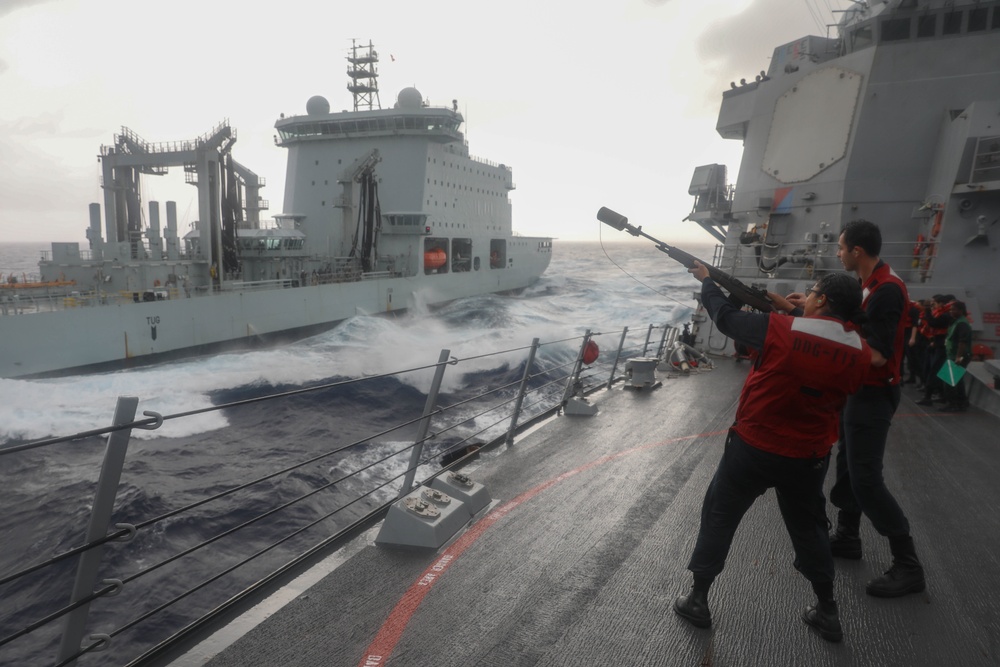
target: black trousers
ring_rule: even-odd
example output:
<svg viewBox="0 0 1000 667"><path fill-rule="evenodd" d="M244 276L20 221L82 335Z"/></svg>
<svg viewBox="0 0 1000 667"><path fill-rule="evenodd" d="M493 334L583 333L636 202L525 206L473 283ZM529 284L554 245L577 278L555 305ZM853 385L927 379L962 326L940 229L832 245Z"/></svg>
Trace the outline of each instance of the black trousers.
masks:
<svg viewBox="0 0 1000 667"><path fill-rule="evenodd" d="M924 399L930 399L933 393L939 393L943 391L943 383L937 375L946 359L944 344L935 342L933 346L928 348L926 352L927 360L927 365L924 390Z"/></svg>
<svg viewBox="0 0 1000 667"><path fill-rule="evenodd" d="M755 500L770 488L774 488L781 513L795 552L794 566L811 582L820 583L832 582L834 578L834 564L830 549L823 484L830 456L819 459L801 459L782 456L758 449L744 442L734 431L730 431L722 458L704 499L699 534L688 568L695 576L712 580L723 570L738 524Z"/></svg>
<svg viewBox="0 0 1000 667"><path fill-rule="evenodd" d="M965 388L965 377L963 376L954 387L945 382L943 390L945 398L950 406L955 407L966 407L969 403ZM960 365L963 369L967 368L971 360L967 356Z"/></svg>
<svg viewBox="0 0 1000 667"><path fill-rule="evenodd" d="M836 457L836 481L830 492L831 503L849 514L867 516L877 531L883 536L894 537L909 535L909 521L883 481L883 460L889 427L900 400L900 388L896 386L866 386L848 398L841 420L841 438Z"/></svg>

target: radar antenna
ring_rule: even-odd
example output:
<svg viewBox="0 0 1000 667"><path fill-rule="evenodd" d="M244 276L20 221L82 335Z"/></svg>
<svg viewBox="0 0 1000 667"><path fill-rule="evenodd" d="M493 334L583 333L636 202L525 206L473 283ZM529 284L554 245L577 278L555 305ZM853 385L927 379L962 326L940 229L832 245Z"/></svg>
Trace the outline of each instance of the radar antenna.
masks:
<svg viewBox="0 0 1000 667"><path fill-rule="evenodd" d="M350 64L347 73L350 78L347 88L353 94L354 104L354 111L358 111L366 106L368 110L381 109L378 90L377 73L378 55L371 42L366 46L357 45L356 40L352 39L352 47L347 58Z"/></svg>

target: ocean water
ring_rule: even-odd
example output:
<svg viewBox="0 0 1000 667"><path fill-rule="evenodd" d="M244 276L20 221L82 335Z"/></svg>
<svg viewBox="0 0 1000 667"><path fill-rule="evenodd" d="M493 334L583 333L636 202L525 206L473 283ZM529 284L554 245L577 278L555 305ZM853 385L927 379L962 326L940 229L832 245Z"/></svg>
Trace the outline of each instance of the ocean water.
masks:
<svg viewBox="0 0 1000 667"><path fill-rule="evenodd" d="M7 282L12 274L18 281L25 280L30 280L38 277L38 264L43 252L50 250L50 244L44 243L30 242L0 243L0 282Z"/></svg>
<svg viewBox="0 0 1000 667"><path fill-rule="evenodd" d="M118 372L40 380L0 380L0 445L80 432L109 425L118 395L138 396L139 409L172 415L343 379L374 376L435 363L442 348L462 361L495 351L525 348L537 336L543 343L577 337L591 327L602 350L615 349L623 326L642 333L650 323L680 326L691 317L697 284L683 268L649 243L611 241L606 230L603 243L555 242L552 265L538 282L517 295L488 295L460 300L431 311L410 312L400 317L357 316L324 333L287 346L214 355ZM112 521L140 522L232 486L369 436L422 411L433 373L429 369L166 422L158 431L134 431ZM0 457L4 510L0 515L0 577L82 544L105 443L100 437ZM363 447L310 464L269 482L267 493L232 497L139 534L127 551L108 547L101 576L120 578L261 513L277 498L292 498L401 449L413 429L372 440ZM45 574L0 586L0 639L67 602L76 562L71 558ZM279 522L262 523L230 544L220 541L209 563L197 555L153 572L156 590L182 591L203 580L222 561L236 561L252 547L262 548L283 530ZM463 361L460 372L446 372L441 404L454 404L472 392L520 379L526 351ZM171 609L115 637L114 650L82 657L80 665L116 665L185 620L184 610ZM0 647L0 665L51 664L59 623L52 629ZM150 601L125 589L113 605L93 604L90 632L106 632L149 610ZM0 244L0 273L31 273L44 244ZM304 519L357 494L372 478L361 476L291 511ZM537 363L543 368L573 361L579 341L542 346ZM442 448L486 422L483 417L434 446ZM343 522L377 504L375 496L338 519ZM697 256L711 258L709 244L685 248ZM260 575L255 562L242 576L245 583ZM399 457L383 475L400 472L406 462ZM310 543L292 541L282 547L290 553ZM233 577L231 594L241 589L241 578ZM197 594L186 601L194 609L199 603Z"/></svg>

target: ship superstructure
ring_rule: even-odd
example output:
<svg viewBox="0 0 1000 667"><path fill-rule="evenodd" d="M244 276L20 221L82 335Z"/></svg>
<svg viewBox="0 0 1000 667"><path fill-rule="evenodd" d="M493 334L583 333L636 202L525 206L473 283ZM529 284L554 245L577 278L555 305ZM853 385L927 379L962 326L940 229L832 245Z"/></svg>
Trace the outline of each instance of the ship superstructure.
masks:
<svg viewBox="0 0 1000 667"><path fill-rule="evenodd" d="M269 225L259 217L269 204L259 195L265 180L231 158L236 134L226 122L194 141L150 145L125 127L112 146L101 149L105 209L92 203L87 252L74 243L53 243L51 256L40 263L42 284L62 284L62 288L29 298L5 289L0 335L18 353L0 360L0 377L39 376L98 369L316 333L356 314L400 311L418 304L431 305L478 294L518 290L536 281L550 263L552 243L549 237L524 237L513 234L509 196L514 187L511 167L471 157L461 127L463 119L454 101L450 107L431 107L416 88L402 89L392 110L379 108L377 54L370 44L349 51L348 86L354 97L354 110L332 113L327 99L316 95L307 102L306 114L277 120L275 143L288 150L284 211ZM159 204L151 201L145 218L139 176L163 174L178 165L198 191L198 219L185 234L178 227L176 203L166 202L166 226L161 231Z"/></svg>
<svg viewBox="0 0 1000 667"><path fill-rule="evenodd" d="M484 269L515 268L514 257L508 253L512 230L509 192L515 189L511 168L471 157L460 127L463 119L454 100L451 107L430 107L416 88L402 89L392 109L362 108L377 88L373 79L360 84L361 74L373 75L376 57L353 54L349 71L357 110L331 113L327 99L316 95L307 104L307 115L281 119L276 123L278 144L289 149L284 220L305 234L306 253L360 257L367 270L388 271L404 275L479 272Z"/></svg>
<svg viewBox="0 0 1000 667"><path fill-rule="evenodd" d="M717 128L721 136L744 142L744 152L735 187L728 184L723 165L706 165L696 169L689 192L697 198L690 217L721 242L717 264L744 281L781 293L800 290L825 271L843 270L836 256L840 228L851 219L864 218L880 224L884 240L882 256L908 284L912 299L950 293L968 304L977 338L996 353L1000 332L1000 265L998 261L1000 206L1000 2L898 0L885 3L857 3L844 13L833 37L807 36L776 48L767 69L724 92Z"/></svg>

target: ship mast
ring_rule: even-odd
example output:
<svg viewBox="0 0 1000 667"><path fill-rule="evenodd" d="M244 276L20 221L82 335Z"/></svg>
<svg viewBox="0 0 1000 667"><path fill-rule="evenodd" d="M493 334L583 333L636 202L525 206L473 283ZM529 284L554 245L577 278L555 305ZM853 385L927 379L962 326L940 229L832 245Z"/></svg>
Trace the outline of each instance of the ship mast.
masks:
<svg viewBox="0 0 1000 667"><path fill-rule="evenodd" d="M348 89L353 95L355 112L366 106L368 110L381 109L378 91L377 73L378 55L371 42L366 46L360 46L360 48L352 38L352 47L347 59L350 64L347 74L352 79L348 84Z"/></svg>

